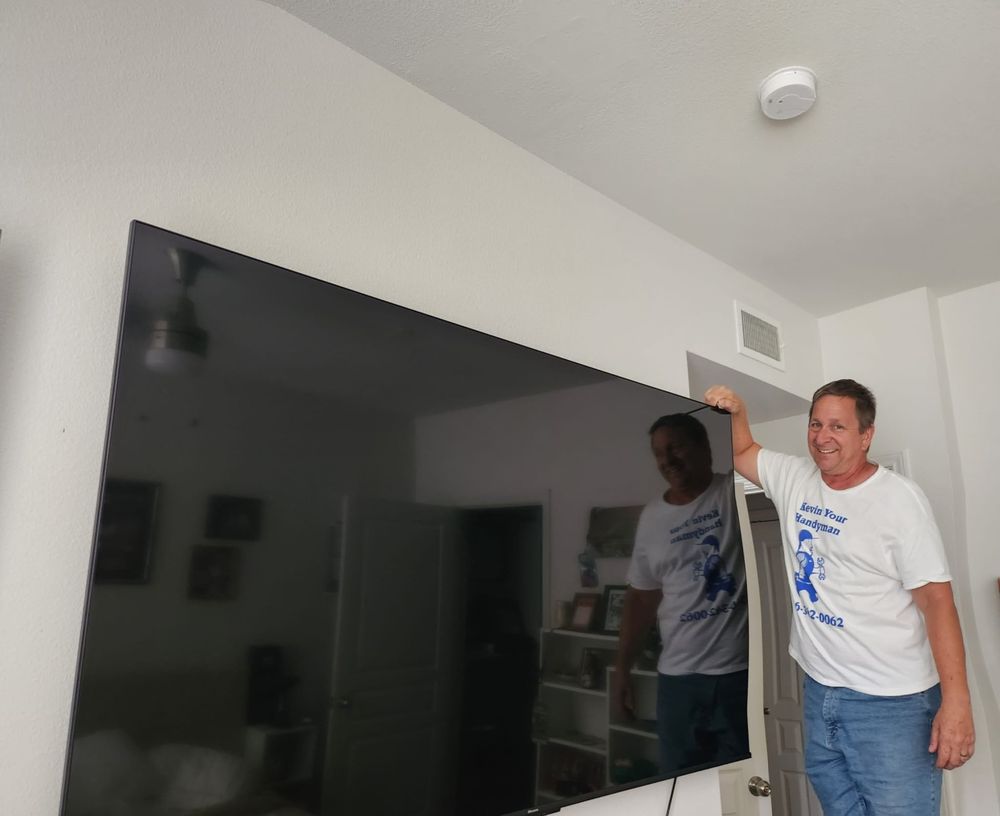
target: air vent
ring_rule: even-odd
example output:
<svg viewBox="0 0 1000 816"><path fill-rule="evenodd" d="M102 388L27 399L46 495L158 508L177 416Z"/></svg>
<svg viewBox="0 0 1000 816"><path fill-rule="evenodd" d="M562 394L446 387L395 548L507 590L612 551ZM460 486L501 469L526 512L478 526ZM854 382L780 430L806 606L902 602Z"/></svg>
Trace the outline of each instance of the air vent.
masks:
<svg viewBox="0 0 1000 816"><path fill-rule="evenodd" d="M779 327L773 320L758 312L736 302L737 341L739 353L782 370L786 369Z"/></svg>

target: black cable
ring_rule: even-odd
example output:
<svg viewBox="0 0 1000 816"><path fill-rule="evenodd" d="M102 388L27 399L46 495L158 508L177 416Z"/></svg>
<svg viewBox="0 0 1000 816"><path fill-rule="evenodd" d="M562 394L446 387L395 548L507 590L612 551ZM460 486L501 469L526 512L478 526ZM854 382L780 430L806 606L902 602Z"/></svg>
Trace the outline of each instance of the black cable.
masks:
<svg viewBox="0 0 1000 816"><path fill-rule="evenodd" d="M670 816L671 808L675 790L677 782L677 777L674 777L673 780L669 799L665 816Z"/></svg>
<svg viewBox="0 0 1000 816"><path fill-rule="evenodd" d="M728 415L730 412L717 406L707 405L709 404L704 404L685 413L685 415L690 415L706 409L709 409L716 413Z"/></svg>

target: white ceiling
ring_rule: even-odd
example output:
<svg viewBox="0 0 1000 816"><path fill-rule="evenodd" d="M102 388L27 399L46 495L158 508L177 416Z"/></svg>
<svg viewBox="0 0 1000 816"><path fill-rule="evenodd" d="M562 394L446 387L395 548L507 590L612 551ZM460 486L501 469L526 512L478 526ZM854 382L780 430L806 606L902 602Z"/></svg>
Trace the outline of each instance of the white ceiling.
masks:
<svg viewBox="0 0 1000 816"><path fill-rule="evenodd" d="M424 0L418 3L341 0L270 0L279 6L562 170L821 316L922 285L944 294L1000 278L1000 4L994 1L800 0L685 2L661 0ZM756 89L767 73L788 65L806 65L818 74L818 103L801 119L773 123L760 113Z"/></svg>

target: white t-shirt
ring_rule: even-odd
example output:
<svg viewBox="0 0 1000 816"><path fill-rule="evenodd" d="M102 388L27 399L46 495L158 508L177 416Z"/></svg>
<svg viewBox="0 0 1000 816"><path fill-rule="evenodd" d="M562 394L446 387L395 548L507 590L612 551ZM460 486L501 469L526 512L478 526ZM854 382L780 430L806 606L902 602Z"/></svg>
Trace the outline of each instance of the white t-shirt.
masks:
<svg viewBox="0 0 1000 816"><path fill-rule="evenodd" d="M700 674L719 675L746 669L748 652L745 571L734 493L732 472L727 475L715 474L709 488L698 498L686 505L669 505L661 496L648 503L641 513L627 579L630 585L641 590L662 590L663 598L658 608L658 623L663 646L658 662L658 672L670 675Z"/></svg>
<svg viewBox="0 0 1000 816"><path fill-rule="evenodd" d="M840 491L826 486L813 460L761 450L756 463L762 487L775 504L781 520L793 618L789 652L809 676L824 685L845 687L872 695L893 696L922 692L939 681L921 615L909 590L931 583L951 581L941 538L925 495L913 481L880 467L866 482Z"/></svg>

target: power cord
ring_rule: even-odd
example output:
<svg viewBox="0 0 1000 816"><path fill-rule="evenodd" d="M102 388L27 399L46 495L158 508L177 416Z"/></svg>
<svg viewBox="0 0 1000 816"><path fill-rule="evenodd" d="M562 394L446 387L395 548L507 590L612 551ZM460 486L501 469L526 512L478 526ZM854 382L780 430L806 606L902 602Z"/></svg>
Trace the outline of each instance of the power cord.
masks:
<svg viewBox="0 0 1000 816"><path fill-rule="evenodd" d="M664 816L670 816L673 798L676 787L677 781L676 775L673 779L670 794L666 811Z"/></svg>

